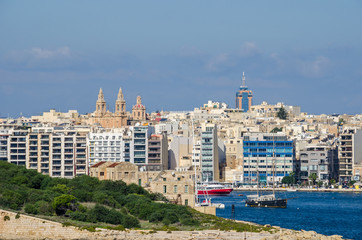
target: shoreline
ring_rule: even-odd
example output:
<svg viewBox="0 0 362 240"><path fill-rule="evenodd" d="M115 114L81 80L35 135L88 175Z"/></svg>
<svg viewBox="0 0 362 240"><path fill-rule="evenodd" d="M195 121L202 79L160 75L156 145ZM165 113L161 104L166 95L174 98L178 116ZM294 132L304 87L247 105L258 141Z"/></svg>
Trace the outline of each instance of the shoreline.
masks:
<svg viewBox="0 0 362 240"><path fill-rule="evenodd" d="M275 191L284 192L337 192L356 193L362 193L362 189L326 189L306 188L276 188L274 189ZM255 188L233 188L233 191L237 192L248 191L257 191L257 189ZM274 190L271 188L261 188L258 190L263 191L272 191Z"/></svg>
<svg viewBox="0 0 362 240"><path fill-rule="evenodd" d="M0 238L3 239L63 239L67 240L82 239L102 239L106 240L121 239L128 239L141 240L145 239L154 240L167 240L171 239L176 240L215 239L223 239L238 240L242 239L257 240L275 240L282 239L286 240L299 239L330 240L343 240L343 236L335 235L328 236L311 231L285 229L278 226L267 226L273 229L269 232L265 231L257 232L238 232L234 230L225 231L221 230L166 231L145 230L125 229L124 231L104 229L105 228L97 228L93 231L82 230L74 226L66 226L62 223L26 215L27 214L19 214L15 212L0 209ZM250 222L236 220L239 222L262 226L262 225Z"/></svg>

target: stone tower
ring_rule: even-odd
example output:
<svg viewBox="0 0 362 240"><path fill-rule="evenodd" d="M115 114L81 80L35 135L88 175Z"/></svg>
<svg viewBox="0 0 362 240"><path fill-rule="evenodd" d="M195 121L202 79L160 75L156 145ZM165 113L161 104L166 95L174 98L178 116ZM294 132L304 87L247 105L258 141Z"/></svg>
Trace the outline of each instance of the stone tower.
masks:
<svg viewBox="0 0 362 240"><path fill-rule="evenodd" d="M142 105L141 98L142 97L138 96L136 105L133 106L132 111L132 116L133 120L146 120L146 109L144 105Z"/></svg>
<svg viewBox="0 0 362 240"><path fill-rule="evenodd" d="M96 104L96 110L95 114L98 118L99 117L103 116L106 112L106 100L105 102L103 92L101 87L98 95L98 98Z"/></svg>
<svg viewBox="0 0 362 240"><path fill-rule="evenodd" d="M120 87L118 94L117 99L115 103L115 114L118 115L122 115L126 113L126 103L124 99L123 93L121 88Z"/></svg>

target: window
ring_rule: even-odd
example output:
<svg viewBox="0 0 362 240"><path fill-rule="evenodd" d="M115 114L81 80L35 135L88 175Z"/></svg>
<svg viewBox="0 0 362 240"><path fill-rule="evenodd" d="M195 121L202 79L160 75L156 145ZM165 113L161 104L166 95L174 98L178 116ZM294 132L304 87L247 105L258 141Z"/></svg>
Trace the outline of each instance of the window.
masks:
<svg viewBox="0 0 362 240"><path fill-rule="evenodd" d="M188 193L189 189L189 186L187 185L185 185L185 193ZM186 205L186 204L185 203L185 205Z"/></svg>
<svg viewBox="0 0 362 240"><path fill-rule="evenodd" d="M104 172L100 172L100 176L104 176Z"/></svg>
<svg viewBox="0 0 362 240"><path fill-rule="evenodd" d="M174 193L177 193L178 187L177 185L174 185Z"/></svg>
<svg viewBox="0 0 362 240"><path fill-rule="evenodd" d="M163 193L167 193L167 186L165 185L163 185Z"/></svg>
<svg viewBox="0 0 362 240"><path fill-rule="evenodd" d="M188 206L188 199L185 199L185 206Z"/></svg>
<svg viewBox="0 0 362 240"><path fill-rule="evenodd" d="M141 179L138 179L138 184L140 187L142 182Z"/></svg>
<svg viewBox="0 0 362 240"><path fill-rule="evenodd" d="M166 178L163 178L163 181L166 181Z"/></svg>

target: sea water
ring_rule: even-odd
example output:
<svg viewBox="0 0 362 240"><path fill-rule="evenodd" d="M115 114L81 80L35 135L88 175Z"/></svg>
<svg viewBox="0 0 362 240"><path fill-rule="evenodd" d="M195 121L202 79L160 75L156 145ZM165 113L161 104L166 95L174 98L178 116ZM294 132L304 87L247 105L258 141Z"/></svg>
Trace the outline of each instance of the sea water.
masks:
<svg viewBox="0 0 362 240"><path fill-rule="evenodd" d="M287 208L260 208L246 207L245 204L246 195L255 194L257 192L246 192L234 191L228 196L212 196L212 203L225 203L225 209L217 209L217 216L228 218L234 218L232 214L231 205L235 206L235 219L253 222L264 225L267 224L289 229L315 231L318 233L326 235L341 235L345 238L350 239L362 239L362 193L319 192L280 192L276 193L277 197L289 199ZM270 194L270 192L265 192L265 194ZM241 194L244 196L239 196Z"/></svg>

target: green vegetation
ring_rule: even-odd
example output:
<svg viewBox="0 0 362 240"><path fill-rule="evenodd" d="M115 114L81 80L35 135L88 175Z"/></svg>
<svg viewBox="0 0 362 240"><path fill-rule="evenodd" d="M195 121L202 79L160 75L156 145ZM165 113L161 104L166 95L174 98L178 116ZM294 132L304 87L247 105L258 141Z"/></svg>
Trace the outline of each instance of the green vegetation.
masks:
<svg viewBox="0 0 362 240"><path fill-rule="evenodd" d="M291 172L290 171L289 176L287 176L283 177L282 182L284 184L286 184L291 185L296 183L295 172Z"/></svg>
<svg viewBox="0 0 362 240"><path fill-rule="evenodd" d="M283 184L287 184L290 185L295 184L295 178L291 176L285 176L284 178L283 176L282 182Z"/></svg>
<svg viewBox="0 0 362 240"><path fill-rule="evenodd" d="M168 203L162 194L150 193L136 184L127 185L122 181L103 181L87 176L79 176L72 179L54 178L5 162L0 162L0 204L0 208L16 210L20 218L20 213L36 215L42 218L60 222L65 226L75 226L83 230L93 231L97 228L104 228L118 230L123 230L127 228L136 228L169 231L203 229L214 229L244 231L266 231L270 230L263 227L240 223L201 213L189 207Z"/></svg>
<svg viewBox="0 0 362 240"><path fill-rule="evenodd" d="M280 119L285 120L287 119L288 115L287 111L282 107L281 107L277 113L277 117Z"/></svg>
<svg viewBox="0 0 362 240"><path fill-rule="evenodd" d="M316 173L312 173L309 175L309 178L312 182L314 186L316 182L316 181L318 178L317 174Z"/></svg>
<svg viewBox="0 0 362 240"><path fill-rule="evenodd" d="M280 128L276 127L272 129L271 132L272 133L282 132L283 130L283 129L281 126Z"/></svg>

